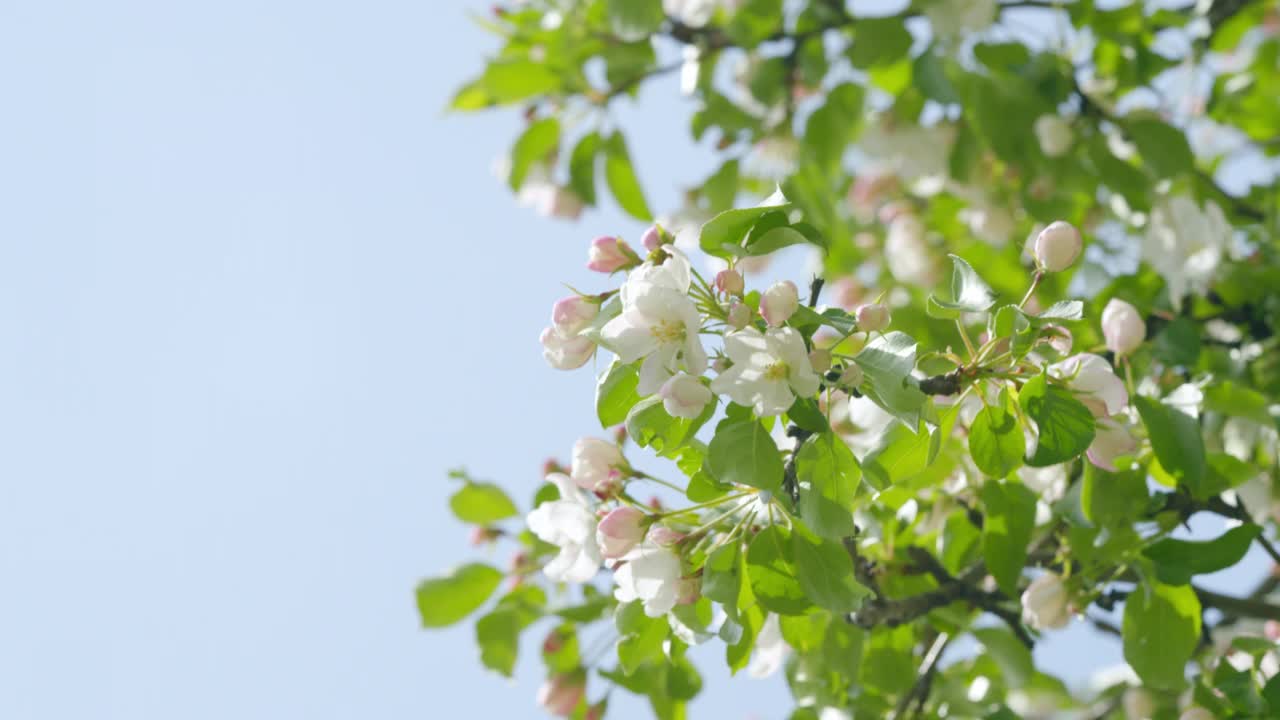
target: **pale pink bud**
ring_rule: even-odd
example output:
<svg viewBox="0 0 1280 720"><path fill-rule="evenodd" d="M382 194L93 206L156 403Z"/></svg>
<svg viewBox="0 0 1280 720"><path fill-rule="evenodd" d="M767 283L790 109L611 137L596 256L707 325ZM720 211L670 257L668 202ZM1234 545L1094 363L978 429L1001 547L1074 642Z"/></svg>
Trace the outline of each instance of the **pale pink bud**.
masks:
<svg viewBox="0 0 1280 720"><path fill-rule="evenodd" d="M627 466L626 460L616 444L594 437L583 437L576 442L573 451L570 477L579 487L590 490L599 488L608 481L621 478L615 476L616 471Z"/></svg>
<svg viewBox="0 0 1280 720"><path fill-rule="evenodd" d="M1096 422L1096 428L1094 440L1087 450L1087 457L1095 465L1110 472L1116 472L1115 461L1117 457L1130 454L1137 448L1136 441L1124 426L1117 421L1107 418L1099 418Z"/></svg>
<svg viewBox="0 0 1280 720"><path fill-rule="evenodd" d="M575 672L574 674L557 674L547 679L537 692L537 702L544 710L552 715L560 717L567 717L571 715L585 694L585 679Z"/></svg>
<svg viewBox="0 0 1280 720"><path fill-rule="evenodd" d="M826 349L816 348L809 353L809 361L814 371L819 374L825 373L831 367L832 359L831 353Z"/></svg>
<svg viewBox="0 0 1280 720"><path fill-rule="evenodd" d="M647 536L648 540L660 546L667 547L674 546L685 538L685 534L664 525L654 525L649 531Z"/></svg>
<svg viewBox="0 0 1280 720"><path fill-rule="evenodd" d="M891 318L889 310L885 305L878 303L859 305L855 314L859 330L868 332L881 331L889 326Z"/></svg>
<svg viewBox="0 0 1280 720"><path fill-rule="evenodd" d="M1041 630L1062 628L1071 620L1071 611L1068 592L1061 578L1055 574L1047 572L1033 580L1021 596L1022 614L1023 620L1034 628Z"/></svg>
<svg viewBox="0 0 1280 720"><path fill-rule="evenodd" d="M581 330L587 327L597 315L599 310L599 303L593 299L578 295L573 295L559 300L553 305L552 320L554 327L563 335L575 335Z"/></svg>
<svg viewBox="0 0 1280 720"><path fill-rule="evenodd" d="M664 408L670 416L693 419L699 416L713 397L711 390L696 378L682 372L674 375L663 384L658 393L663 401Z"/></svg>
<svg viewBox="0 0 1280 720"><path fill-rule="evenodd" d="M1118 356L1128 355L1144 342L1146 334L1146 324L1134 306L1127 302L1118 298L1112 298L1104 308L1101 318L1102 329L1107 348Z"/></svg>
<svg viewBox="0 0 1280 720"><path fill-rule="evenodd" d="M1214 714L1202 706L1190 706L1179 716L1178 720L1217 720Z"/></svg>
<svg viewBox="0 0 1280 720"><path fill-rule="evenodd" d="M576 220L581 214L584 208L584 203L581 197L571 189L561 186L554 186L541 197L536 211L546 217L570 220Z"/></svg>
<svg viewBox="0 0 1280 720"><path fill-rule="evenodd" d="M718 374L724 372L730 368L731 366L727 358L723 357L718 357L711 363L711 369Z"/></svg>
<svg viewBox="0 0 1280 720"><path fill-rule="evenodd" d="M1264 636L1273 642L1280 641L1280 622L1273 620L1268 620L1264 625Z"/></svg>
<svg viewBox="0 0 1280 720"><path fill-rule="evenodd" d="M1157 711L1156 701L1150 692L1142 688L1131 687L1124 692L1121 703L1127 720L1150 720Z"/></svg>
<svg viewBox="0 0 1280 720"><path fill-rule="evenodd" d="M472 527L469 539L471 545L477 547L491 543L498 538L501 533L499 529L480 526Z"/></svg>
<svg viewBox="0 0 1280 720"><path fill-rule="evenodd" d="M1062 221L1055 221L1039 233L1035 241L1034 253L1038 268L1048 272L1060 272L1071 266L1077 260L1082 248L1082 241L1079 231L1069 223Z"/></svg>
<svg viewBox="0 0 1280 720"><path fill-rule="evenodd" d="M865 289L857 280L850 276L845 276L834 281L831 286L831 294L836 304L847 310L853 310L859 303L865 293Z"/></svg>
<svg viewBox="0 0 1280 720"><path fill-rule="evenodd" d="M543 347L543 357L553 368L561 370L571 370L582 366L591 358L596 349L596 345L587 337L563 334L555 326L546 328L541 334L540 341Z"/></svg>
<svg viewBox="0 0 1280 720"><path fill-rule="evenodd" d="M750 321L751 316L749 307L743 303L735 301L729 309L726 320L727 324L735 329L743 329Z"/></svg>
<svg viewBox="0 0 1280 720"><path fill-rule="evenodd" d="M1049 157L1059 157L1065 154L1071 147L1073 135L1069 121L1056 114L1046 114L1037 118L1034 124L1033 129L1043 153Z"/></svg>
<svg viewBox="0 0 1280 720"><path fill-rule="evenodd" d="M677 605L686 605L695 603L701 596L700 592L701 584L699 578L680 578L678 585Z"/></svg>
<svg viewBox="0 0 1280 720"><path fill-rule="evenodd" d="M760 302L760 314L770 326L776 327L782 325L795 313L799 306L799 297L796 285L789 281L782 281L772 285L762 296Z"/></svg>
<svg viewBox="0 0 1280 720"><path fill-rule="evenodd" d="M1073 335L1070 330L1063 326L1059 325L1046 325L1043 329L1048 335L1048 343L1055 351L1064 356L1070 354L1073 346Z"/></svg>
<svg viewBox="0 0 1280 720"><path fill-rule="evenodd" d="M847 387L857 387L861 385L864 378L864 374L859 365L851 361L841 374L839 381L840 384Z"/></svg>
<svg viewBox="0 0 1280 720"><path fill-rule="evenodd" d="M659 226L653 225L648 228L642 236L641 241L642 245L647 251L652 252L656 251L664 244L662 231Z"/></svg>
<svg viewBox="0 0 1280 720"><path fill-rule="evenodd" d="M737 295L743 292L745 285L742 275L737 271L730 269L726 269L721 271L717 274L714 282L717 290L727 295Z"/></svg>
<svg viewBox="0 0 1280 720"><path fill-rule="evenodd" d="M648 516L642 511L629 505L610 511L600 522L597 529L597 540L603 556L608 559L618 559L624 556L644 538Z"/></svg>
<svg viewBox="0 0 1280 720"><path fill-rule="evenodd" d="M606 707L606 703L603 700L593 705L589 706L583 717L583 720L602 720L604 716Z"/></svg>
<svg viewBox="0 0 1280 720"><path fill-rule="evenodd" d="M602 236L593 240L590 247L587 266L590 270L608 274L638 264L639 259L627 244L618 237Z"/></svg>

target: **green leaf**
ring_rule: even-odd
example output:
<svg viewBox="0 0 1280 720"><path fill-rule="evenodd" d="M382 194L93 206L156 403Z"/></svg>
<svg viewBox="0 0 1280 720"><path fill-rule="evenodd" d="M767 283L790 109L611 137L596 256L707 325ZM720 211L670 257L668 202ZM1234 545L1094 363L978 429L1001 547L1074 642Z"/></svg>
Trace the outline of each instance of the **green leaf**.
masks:
<svg viewBox="0 0 1280 720"><path fill-rule="evenodd" d="M946 319L954 319L966 312L983 312L989 310L996 302L996 293L965 260L955 255L950 255L953 263L950 292L950 296L931 295L928 302L928 312L931 316Z"/></svg>
<svg viewBox="0 0 1280 720"><path fill-rule="evenodd" d="M899 18L887 17L885 18L859 18L856 25L855 36L847 54L851 64L856 68L861 69L892 65L907 56L913 41L912 35L907 29L903 20Z"/></svg>
<svg viewBox="0 0 1280 720"><path fill-rule="evenodd" d="M1015 636L1004 627L987 627L974 630L973 634L976 640L981 643L985 651L996 663L999 667L1006 686L1012 689L1021 688L1030 681L1035 672L1031 651Z"/></svg>
<svg viewBox="0 0 1280 720"><path fill-rule="evenodd" d="M1027 459L1027 464L1036 467L1044 467L1068 461L1085 452L1093 441L1095 434L1095 420L1089 409L1063 388L1048 384L1046 375L1042 374L1027 381L1019 392L1019 401L1024 413L1035 422L1038 430L1037 443L1033 455Z"/></svg>
<svg viewBox="0 0 1280 720"><path fill-rule="evenodd" d="M476 640L481 652L481 661L484 666L507 677L512 677L518 654L518 639L522 626L520 617L516 611L509 609L498 609L478 619L475 628Z"/></svg>
<svg viewBox="0 0 1280 720"><path fill-rule="evenodd" d="M1084 474L1081 503L1085 517L1094 524L1105 527L1119 527L1128 525L1144 512L1149 495L1146 482L1146 470L1140 467L1131 470L1114 473L1102 469L1088 461L1084 466Z"/></svg>
<svg viewBox="0 0 1280 720"><path fill-rule="evenodd" d="M556 118L544 118L531 124L517 140L511 152L511 170L508 179L509 188L519 191L530 168L547 157L558 146L560 135L560 124Z"/></svg>
<svg viewBox="0 0 1280 720"><path fill-rule="evenodd" d="M470 563L458 567L449 576L425 580L417 587L416 598L423 626L429 628L449 626L461 620L481 606L495 590L502 579L502 573L486 564Z"/></svg>
<svg viewBox="0 0 1280 720"><path fill-rule="evenodd" d="M596 182L595 177L596 161L602 142L600 135L593 131L583 136L575 145L570 157L569 168L569 186L587 205L594 205L596 201Z"/></svg>
<svg viewBox="0 0 1280 720"><path fill-rule="evenodd" d="M665 617L651 618L646 615L640 600L619 606L615 618L615 624L621 636L617 646L619 663L624 673L631 675L642 665L651 661L661 661L663 644L669 633L669 626Z"/></svg>
<svg viewBox="0 0 1280 720"><path fill-rule="evenodd" d="M1136 146L1146 165L1160 178L1176 176L1191 171L1194 166L1194 158L1186 137L1182 132L1153 116L1144 116L1124 119L1126 133Z"/></svg>
<svg viewBox="0 0 1280 720"><path fill-rule="evenodd" d="M894 331L874 338L854 359L862 369L867 381L864 385L865 392L876 403L914 430L919 422L921 409L926 398L910 375L915 365L917 342L903 332Z"/></svg>
<svg viewBox="0 0 1280 720"><path fill-rule="evenodd" d="M789 210L791 205L780 192L776 192L756 207L727 210L717 215L701 227L699 242L700 248L706 253L726 259L740 254L743 241L762 217L773 212Z"/></svg>
<svg viewBox="0 0 1280 720"><path fill-rule="evenodd" d="M1244 557L1253 541L1262 532L1258 525L1241 525L1227 531L1212 541L1190 541L1167 538L1161 540L1143 550L1143 554L1156 563L1157 575L1160 582L1170 585L1182 585L1188 583L1193 575L1212 573L1233 566Z"/></svg>
<svg viewBox="0 0 1280 720"><path fill-rule="evenodd" d="M750 49L767 39L781 27L783 19L783 0L746 0L739 8L725 31L736 45L745 49Z"/></svg>
<svg viewBox="0 0 1280 720"><path fill-rule="evenodd" d="M814 604L836 613L849 613L861 608L864 599L870 596L872 592L855 579L851 557L840 542L819 538L797 523L792 533L792 547L800 587L808 598Z"/></svg>
<svg viewBox="0 0 1280 720"><path fill-rule="evenodd" d="M969 448L975 464L981 471L990 476L1003 477L1021 466L1026 449L1024 436L1006 392L1002 392L997 402L980 411L971 426L969 436Z"/></svg>
<svg viewBox="0 0 1280 720"><path fill-rule="evenodd" d="M747 575L752 593L761 606L780 615L799 615L807 611L811 604L800 584L791 542L791 532L779 525L770 525L757 534L750 543L747 555Z"/></svg>
<svg viewBox="0 0 1280 720"><path fill-rule="evenodd" d="M827 432L830 428L827 420L816 400L812 398L797 398L787 412L787 417L795 424L801 428L813 433L820 433Z"/></svg>
<svg viewBox="0 0 1280 720"><path fill-rule="evenodd" d="M1156 583L1149 586L1141 586L1128 596L1125 605L1122 633L1123 637L1124 658L1146 685L1160 689L1177 690L1183 687L1185 666L1193 654L1201 635L1201 606L1195 592L1189 585L1173 586Z"/></svg>
<svg viewBox="0 0 1280 720"><path fill-rule="evenodd" d="M1207 497L1207 473L1208 469L1205 448L1198 421L1178 410L1150 398L1138 395L1132 398L1147 429L1153 449L1161 467L1171 474L1195 496L1202 499Z"/></svg>
<svg viewBox="0 0 1280 720"><path fill-rule="evenodd" d="M809 116L802 141L804 149L813 162L821 164L828 171L838 168L847 146L857 126L855 120L861 116L865 93L862 87L852 83L843 83L830 90L823 106L817 109Z"/></svg>
<svg viewBox="0 0 1280 720"><path fill-rule="evenodd" d="M661 0L608 0L606 5L609 22L613 33L626 42L633 42L647 38L660 28L665 19Z"/></svg>
<svg viewBox="0 0 1280 720"><path fill-rule="evenodd" d="M600 377L597 383L595 404L598 418L603 428L613 427L624 422L631 409L639 402L640 398L636 390L638 383L638 363L622 364L615 358L609 367Z"/></svg>
<svg viewBox="0 0 1280 720"><path fill-rule="evenodd" d="M983 552L988 568L1005 594L1016 597L1019 579L1027 557L1027 553L1035 523L1036 495L1020 483L988 481L982 485L981 497L985 511L985 521L983 527Z"/></svg>
<svg viewBox="0 0 1280 720"><path fill-rule="evenodd" d="M993 69L1005 69L1027 64L1030 59L1030 53L1025 45L1015 42L1004 42L1000 43L977 43L973 48L974 56L982 63Z"/></svg>
<svg viewBox="0 0 1280 720"><path fill-rule="evenodd" d="M1205 389L1205 409L1229 415L1246 418L1269 427L1276 422L1276 418L1271 415L1268 409L1270 404L1266 396L1240 383L1227 380L1210 386Z"/></svg>
<svg viewBox="0 0 1280 720"><path fill-rule="evenodd" d="M518 509L503 489L493 483L482 483L467 481L460 489L451 496L449 503L454 515L464 522L479 525L487 525L518 514Z"/></svg>
<svg viewBox="0 0 1280 720"><path fill-rule="evenodd" d="M615 132L604 141L605 165L605 174L608 185L620 207L631 216L642 221L652 221L652 216L635 173L624 136L619 132Z"/></svg>
<svg viewBox="0 0 1280 720"><path fill-rule="evenodd" d="M710 401L699 416L693 419L673 417L666 411L662 399L656 395L644 399L633 406L627 416L625 426L629 437L642 447L650 447L662 456L671 458L676 457L698 430L715 413L716 403Z"/></svg>
<svg viewBox="0 0 1280 720"><path fill-rule="evenodd" d="M487 66L481 82L492 101L498 104L510 104L560 89L561 81L558 75L545 64L527 60L504 60L491 63Z"/></svg>
<svg viewBox="0 0 1280 720"><path fill-rule="evenodd" d="M804 522L820 536L837 540L855 534L856 530L853 520L852 509L861 474L856 458L843 440L832 433L828 432L810 437L799 449L796 465L798 480L810 486L801 494L799 511Z"/></svg>
<svg viewBox="0 0 1280 720"><path fill-rule="evenodd" d="M1058 301L1034 317L1040 320L1064 320L1071 321L1083 319L1083 302L1076 300Z"/></svg>
<svg viewBox="0 0 1280 720"><path fill-rule="evenodd" d="M732 421L726 420L719 424L709 444L705 469L718 481L749 486L776 493L780 490L784 468L781 455L773 438L757 420Z"/></svg>

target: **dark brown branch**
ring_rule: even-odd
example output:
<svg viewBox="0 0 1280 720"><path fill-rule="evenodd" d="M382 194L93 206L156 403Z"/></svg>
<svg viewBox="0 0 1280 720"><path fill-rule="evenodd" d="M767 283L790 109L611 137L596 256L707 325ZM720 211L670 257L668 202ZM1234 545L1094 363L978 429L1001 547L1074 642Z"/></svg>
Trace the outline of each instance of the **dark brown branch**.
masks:
<svg viewBox="0 0 1280 720"><path fill-rule="evenodd" d="M945 632L935 635L923 660L915 682L908 692L904 693L890 718L896 720L906 717L914 704L915 708L914 715L918 715L922 713L932 689L933 679L942 656L951 640L951 636Z"/></svg>
<svg viewBox="0 0 1280 720"><path fill-rule="evenodd" d="M1250 597L1243 598L1228 596L1201 588L1192 586L1196 593L1202 605L1208 607L1212 607L1233 615L1261 619L1280 620L1280 607L1264 601Z"/></svg>
<svg viewBox="0 0 1280 720"><path fill-rule="evenodd" d="M919 389L927 395L937 395L946 396L958 394L962 388L962 378L960 369L943 374L921 379L918 384Z"/></svg>

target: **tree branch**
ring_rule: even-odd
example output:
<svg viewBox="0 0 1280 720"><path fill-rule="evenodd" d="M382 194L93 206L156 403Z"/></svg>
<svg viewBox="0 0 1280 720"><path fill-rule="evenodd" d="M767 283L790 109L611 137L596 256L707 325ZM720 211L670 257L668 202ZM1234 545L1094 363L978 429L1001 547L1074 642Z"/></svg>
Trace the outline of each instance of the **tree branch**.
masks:
<svg viewBox="0 0 1280 720"><path fill-rule="evenodd" d="M1223 595L1209 590L1192 586L1203 606L1212 607L1236 616L1263 619L1280 620L1280 607L1264 601L1250 597L1242 598Z"/></svg>

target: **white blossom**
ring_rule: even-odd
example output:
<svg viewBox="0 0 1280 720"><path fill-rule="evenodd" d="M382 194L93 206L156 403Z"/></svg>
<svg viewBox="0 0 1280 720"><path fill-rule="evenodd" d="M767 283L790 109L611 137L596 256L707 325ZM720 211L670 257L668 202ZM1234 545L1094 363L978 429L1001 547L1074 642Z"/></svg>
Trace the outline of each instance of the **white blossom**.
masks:
<svg viewBox="0 0 1280 720"><path fill-rule="evenodd" d="M544 358L553 368L561 370L570 370L578 368L585 364L595 353L596 345L589 337L566 333L554 326L544 328L540 336Z"/></svg>
<svg viewBox="0 0 1280 720"><path fill-rule="evenodd" d="M937 279L937 268L925 242L923 223L914 215L906 212L897 216L890 222L884 248L884 259L890 272L896 280L905 284L931 287Z"/></svg>
<svg viewBox="0 0 1280 720"><path fill-rule="evenodd" d="M1025 622L1038 630L1062 628L1071 620L1071 613L1067 589L1058 575L1047 572L1032 581L1021 596L1022 616Z"/></svg>
<svg viewBox="0 0 1280 720"><path fill-rule="evenodd" d="M1150 265L1165 279L1171 300L1177 307L1189 292L1203 293L1210 283L1230 240L1231 230L1220 208L1210 201L1202 211L1189 197L1179 195L1168 198L1153 209L1142 247L1142 259Z"/></svg>
<svg viewBox="0 0 1280 720"><path fill-rule="evenodd" d="M694 302L686 293L689 281L689 266L683 256L673 255L662 264L645 263L631 273L620 292L622 307L621 313L604 325L601 335L603 343L617 354L621 362L628 363L643 358L636 392L643 396L653 395L676 372L683 370L693 375L701 375L707 367L707 357L699 337L701 318Z"/></svg>
<svg viewBox="0 0 1280 720"><path fill-rule="evenodd" d="M748 675L753 678L762 679L770 676L777 672L782 666L791 649L784 639L781 632L779 618L776 614L770 613L765 620L758 635L747 669Z"/></svg>
<svg viewBox="0 0 1280 720"><path fill-rule="evenodd" d="M725 335L724 352L734 364L712 381L711 389L718 394L724 394L740 405L752 407L758 416L780 415L793 405L796 396L806 397L818 392L819 379L812 369L803 340L798 331L788 327L771 329L763 333L751 327Z"/></svg>
<svg viewBox="0 0 1280 720"><path fill-rule="evenodd" d="M679 556L669 549L647 540L625 555L625 562L614 572L614 579L617 585L614 594L617 600L624 603L639 600L643 603L645 614L650 617L659 617L664 615L676 605L680 595L681 566Z"/></svg>
<svg viewBox="0 0 1280 720"><path fill-rule="evenodd" d="M663 10L667 16L685 25L692 27L702 27L710 21L720 3L719 0L663 0Z"/></svg>
<svg viewBox="0 0 1280 720"><path fill-rule="evenodd" d="M1095 466L1114 473L1117 469L1114 464L1115 458L1132 453L1136 448L1136 441L1125 426L1113 419L1101 418L1096 421L1096 430L1094 439L1087 451L1087 457Z"/></svg>
<svg viewBox="0 0 1280 720"><path fill-rule="evenodd" d="M713 392L697 378L683 373L677 373L665 382L658 393L663 400L664 410L673 417L690 418L697 418L713 398Z"/></svg>
<svg viewBox="0 0 1280 720"><path fill-rule="evenodd" d="M1064 380L1068 386L1096 417L1107 417L1118 413L1128 405L1128 394L1123 380L1116 375L1108 362L1098 355L1083 353L1071 357L1049 366L1048 371L1051 376Z"/></svg>
<svg viewBox="0 0 1280 720"><path fill-rule="evenodd" d="M584 583L590 580L600 567L602 559L596 538L597 522L586 495L569 477L561 473L553 473L546 478L560 490L560 499L544 502L527 515L528 528L540 539L561 548L558 555L543 568L547 577L558 582Z"/></svg>
<svg viewBox="0 0 1280 720"><path fill-rule="evenodd" d="M985 30L995 21L998 9L995 0L935 0L925 6L925 15L929 20L934 33L939 37L957 39L969 34Z"/></svg>
<svg viewBox="0 0 1280 720"><path fill-rule="evenodd" d="M1056 114L1047 114L1039 116L1034 124L1034 131L1041 149L1045 156L1054 158L1062 156L1070 150L1073 138L1071 126L1068 120Z"/></svg>
<svg viewBox="0 0 1280 720"><path fill-rule="evenodd" d="M591 437L583 437L576 442L572 453L570 477L578 487L588 490L598 489L615 478L621 468L625 468L627 464L617 445L602 439Z"/></svg>

